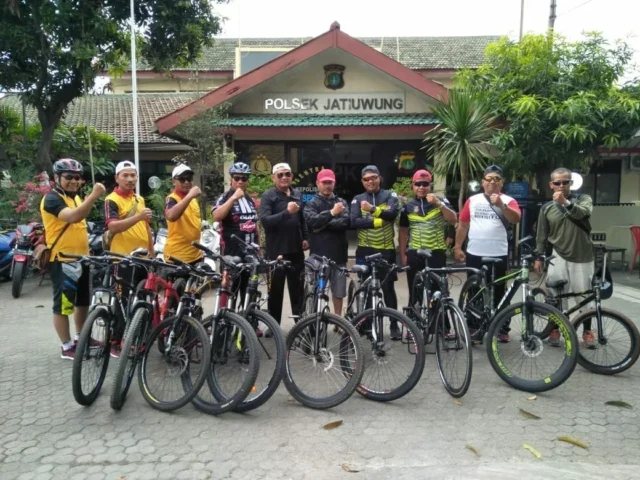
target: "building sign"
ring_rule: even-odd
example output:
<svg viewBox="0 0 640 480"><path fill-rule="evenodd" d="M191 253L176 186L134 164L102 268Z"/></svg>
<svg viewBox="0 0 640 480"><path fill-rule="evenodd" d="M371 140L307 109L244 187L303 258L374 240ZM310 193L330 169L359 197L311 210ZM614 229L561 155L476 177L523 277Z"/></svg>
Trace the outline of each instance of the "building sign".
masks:
<svg viewBox="0 0 640 480"><path fill-rule="evenodd" d="M511 182L506 184L504 188L504 193L509 195L516 199L524 199L528 198L529 194L529 186L528 182L518 181L520 182Z"/></svg>
<svg viewBox="0 0 640 480"><path fill-rule="evenodd" d="M390 93L347 93L343 94L335 93L292 93L288 94L268 93L263 95L263 113L268 114L327 114L331 115L342 114L372 114L405 113L405 92L392 92Z"/></svg>

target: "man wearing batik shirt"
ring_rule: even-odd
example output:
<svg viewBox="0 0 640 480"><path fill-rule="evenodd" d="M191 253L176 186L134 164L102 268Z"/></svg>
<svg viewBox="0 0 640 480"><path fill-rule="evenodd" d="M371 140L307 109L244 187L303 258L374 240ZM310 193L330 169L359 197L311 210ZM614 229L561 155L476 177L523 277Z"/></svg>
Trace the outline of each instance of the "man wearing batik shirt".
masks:
<svg viewBox="0 0 640 480"><path fill-rule="evenodd" d="M455 253L456 260L466 262L466 266L478 269L482 268L482 257L500 258L500 262L495 264L495 271L496 279L505 276L508 265L508 254L509 232L510 226L519 222L521 217L521 211L516 200L500 192L503 186L502 169L496 165L491 165L485 169L482 180L484 192L471 196L464 205L459 217L459 222L456 234ZM505 283L494 286L495 302L497 306L505 294ZM508 331L503 331L498 334L498 341L505 343L510 341ZM462 251L462 246L468 234L468 242L466 254ZM474 341L480 340L471 334Z"/></svg>

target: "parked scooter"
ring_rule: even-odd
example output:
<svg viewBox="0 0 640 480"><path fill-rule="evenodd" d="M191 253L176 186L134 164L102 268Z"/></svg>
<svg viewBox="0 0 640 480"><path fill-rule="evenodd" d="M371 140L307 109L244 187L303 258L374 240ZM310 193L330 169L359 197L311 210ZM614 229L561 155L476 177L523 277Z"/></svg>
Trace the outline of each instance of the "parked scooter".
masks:
<svg viewBox="0 0 640 480"><path fill-rule="evenodd" d="M200 243L208 248L218 255L220 251L220 238L218 221L211 225L206 221L202 221L202 231L200 241ZM157 258L164 261L163 255L166 243L168 232L167 228L160 228L155 238L154 248ZM205 257L205 263L211 267L213 271L216 271L216 265L215 261L209 258Z"/></svg>
<svg viewBox="0 0 640 480"><path fill-rule="evenodd" d="M98 223L97 223L91 221L87 222L88 239L89 243L90 255L95 256L101 256L104 251L103 244L104 222Z"/></svg>
<svg viewBox="0 0 640 480"><path fill-rule="evenodd" d="M14 248L16 240L16 233L15 228L18 223L14 220L0 220L0 278L5 279L9 279L11 276L13 261Z"/></svg>
<svg viewBox="0 0 640 480"><path fill-rule="evenodd" d="M44 228L43 224L38 222L32 222L25 225L18 225L16 229L16 241L13 254L12 265L12 294L13 298L19 298L22 290L25 278L31 275L40 273L38 262L34 261L34 253L37 246L44 244L45 241Z"/></svg>

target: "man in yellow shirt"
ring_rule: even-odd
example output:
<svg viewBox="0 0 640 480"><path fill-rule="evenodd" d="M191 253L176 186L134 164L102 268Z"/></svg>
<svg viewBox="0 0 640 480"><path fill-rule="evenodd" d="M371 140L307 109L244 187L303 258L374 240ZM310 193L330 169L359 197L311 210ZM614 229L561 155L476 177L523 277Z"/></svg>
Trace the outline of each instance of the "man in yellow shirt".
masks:
<svg viewBox="0 0 640 480"><path fill-rule="evenodd" d="M200 188L193 185L194 172L191 168L183 164L174 168L172 175L175 190L165 198L165 217L167 221L168 231L164 254L165 261L169 262L168 258L171 256L194 265L203 259L203 252L192 245L193 241L200 241L201 233L201 213L198 198L201 194Z"/></svg>
<svg viewBox="0 0 640 480"><path fill-rule="evenodd" d="M105 187L99 183L95 184L91 193L83 202L78 195L82 182L83 166L74 159L60 159L53 164L55 187L42 200L40 210L46 234L46 242L50 252L50 274L53 286L53 316L54 326L61 342L61 358L73 360L77 341L87 316L90 302L89 268L76 261L60 257L59 253L79 255L89 255L89 249L86 218L97 199L105 193ZM73 313L76 330L75 342L71 340L69 322L69 317Z"/></svg>
<svg viewBox="0 0 640 480"><path fill-rule="evenodd" d="M133 251L139 248L147 249L151 256L154 256L152 236L149 221L152 215L152 211L145 207L144 199L135 193L138 175L135 165L128 159L117 164L115 178L117 185L113 192L106 197L104 206L105 216L105 226L113 236L108 250L119 254L128 255ZM134 287L146 277L146 272L142 267L118 265L115 274L127 284ZM114 342L111 349L111 357L119 358L120 340L124 331L115 331ZM128 296L128 288L122 292L124 296Z"/></svg>

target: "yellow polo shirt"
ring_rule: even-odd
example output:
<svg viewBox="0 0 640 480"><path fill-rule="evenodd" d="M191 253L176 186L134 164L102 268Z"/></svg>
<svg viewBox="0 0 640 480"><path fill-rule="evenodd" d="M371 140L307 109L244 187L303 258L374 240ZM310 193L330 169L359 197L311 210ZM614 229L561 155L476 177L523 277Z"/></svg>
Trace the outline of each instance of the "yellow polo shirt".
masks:
<svg viewBox="0 0 640 480"><path fill-rule="evenodd" d="M141 212L145 207L144 199L140 196L133 193L129 194L124 193L118 186L114 191L105 198L105 228L113 221L122 220L128 217L129 212L135 207L135 215ZM141 220L126 230L118 233L114 235L111 242L110 251L128 256L134 250L138 248L148 249L150 242L148 226L146 220Z"/></svg>
<svg viewBox="0 0 640 480"><path fill-rule="evenodd" d="M192 199L188 206L180 218L174 222L167 220L168 232L164 253L165 261L169 262L168 257L172 256L188 263L195 262L203 258L203 252L190 244L194 241L199 242L201 237L201 213L199 204L197 199ZM181 192L175 191L165 198L165 212L180 202L186 196Z"/></svg>
<svg viewBox="0 0 640 480"><path fill-rule="evenodd" d="M89 246L87 228L87 224L84 219L77 223L69 224L57 217L63 209L68 208L74 209L81 205L82 201L80 196L70 197L61 189L57 187L42 199L40 206L40 211L44 226L47 246L50 250L56 239L58 239L54 249L51 251L50 260L52 262L57 259L62 262L67 262L74 261L73 259L57 258L59 252L77 255L89 255ZM67 225L69 226L64 230Z"/></svg>

